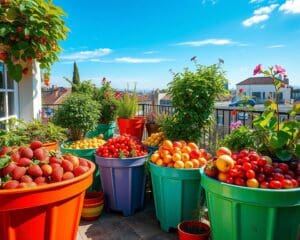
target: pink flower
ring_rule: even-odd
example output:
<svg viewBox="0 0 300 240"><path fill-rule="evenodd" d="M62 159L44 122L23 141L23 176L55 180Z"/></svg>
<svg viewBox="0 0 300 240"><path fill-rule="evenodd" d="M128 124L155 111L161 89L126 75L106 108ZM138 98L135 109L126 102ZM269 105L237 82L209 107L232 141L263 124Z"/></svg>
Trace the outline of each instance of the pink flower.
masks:
<svg viewBox="0 0 300 240"><path fill-rule="evenodd" d="M255 75L262 72L262 64L258 64L253 71L253 75Z"/></svg>
<svg viewBox="0 0 300 240"><path fill-rule="evenodd" d="M236 122L232 122L230 125L230 129L233 130L241 126L242 124L243 123L239 120Z"/></svg>
<svg viewBox="0 0 300 240"><path fill-rule="evenodd" d="M244 89L242 88L240 88L239 91L240 94L244 92Z"/></svg>
<svg viewBox="0 0 300 240"><path fill-rule="evenodd" d="M278 65L275 65L276 72L283 75L285 74L286 70L282 67Z"/></svg>

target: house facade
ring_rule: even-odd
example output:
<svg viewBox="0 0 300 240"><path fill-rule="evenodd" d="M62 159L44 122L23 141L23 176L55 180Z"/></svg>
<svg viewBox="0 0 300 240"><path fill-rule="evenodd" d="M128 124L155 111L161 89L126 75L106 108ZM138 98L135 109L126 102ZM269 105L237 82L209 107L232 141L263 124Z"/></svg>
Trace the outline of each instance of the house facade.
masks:
<svg viewBox="0 0 300 240"><path fill-rule="evenodd" d="M12 118L18 118L26 121L30 121L34 118L40 119L40 115L42 106L41 95L41 77L39 65L36 61L33 61L27 75L17 84L13 79L10 79L7 73L7 70L3 62L0 62L0 129L6 129L5 124Z"/></svg>
<svg viewBox="0 0 300 240"><path fill-rule="evenodd" d="M256 103L262 103L266 100L272 98L270 99L274 99L275 93L275 87L274 87L272 78L268 77L252 77L236 84L236 89L238 93L242 88L247 96L251 96L255 99ZM290 101L291 97L291 86L290 88L288 84L289 84L288 79L286 79L282 82L286 85L285 86L284 88L280 88L279 101L281 103L283 103L287 101Z"/></svg>

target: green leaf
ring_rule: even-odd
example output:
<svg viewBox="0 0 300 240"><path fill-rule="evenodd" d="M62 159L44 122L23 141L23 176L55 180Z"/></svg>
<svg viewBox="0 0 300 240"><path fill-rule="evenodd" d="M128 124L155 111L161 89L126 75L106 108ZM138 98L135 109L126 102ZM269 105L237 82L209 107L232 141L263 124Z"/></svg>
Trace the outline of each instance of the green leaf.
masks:
<svg viewBox="0 0 300 240"><path fill-rule="evenodd" d="M0 169L4 168L8 165L11 160L10 156L4 155L6 156L1 157L0 160Z"/></svg>
<svg viewBox="0 0 300 240"><path fill-rule="evenodd" d="M287 133L283 131L280 131L278 132L274 135L271 137L270 142L270 143L272 147L277 149L282 147L283 146L287 144L290 137L291 136Z"/></svg>
<svg viewBox="0 0 300 240"><path fill-rule="evenodd" d="M15 8L9 8L9 10L7 12L7 19L11 21L15 21L16 17L17 19L18 14L18 10Z"/></svg>
<svg viewBox="0 0 300 240"><path fill-rule="evenodd" d="M300 156L300 143L297 143L296 146L295 150L295 154L299 160Z"/></svg>
<svg viewBox="0 0 300 240"><path fill-rule="evenodd" d="M282 149L278 151L277 150L276 155L280 160L285 161L289 161L292 157L292 153L289 151L285 149Z"/></svg>
<svg viewBox="0 0 300 240"><path fill-rule="evenodd" d="M17 82L20 82L22 78L22 66L20 64L14 65L9 64L8 67L8 73L11 79L13 79Z"/></svg>

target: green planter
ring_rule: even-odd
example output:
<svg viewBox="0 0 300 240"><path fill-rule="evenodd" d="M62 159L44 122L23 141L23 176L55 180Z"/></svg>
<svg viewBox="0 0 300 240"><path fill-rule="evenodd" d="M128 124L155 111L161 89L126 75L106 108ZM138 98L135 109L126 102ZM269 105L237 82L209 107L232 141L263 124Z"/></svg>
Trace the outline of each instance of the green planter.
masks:
<svg viewBox="0 0 300 240"><path fill-rule="evenodd" d="M205 175L202 169L201 174L201 184L205 190L211 228L212 234L214 240L222 240L226 239L235 240L294 240L299 239L300 229L300 188L277 190L241 187L220 182Z"/></svg>
<svg viewBox="0 0 300 240"><path fill-rule="evenodd" d="M201 195L200 174L199 169L179 169L162 167L149 162L155 206L156 210L156 218L160 221L160 225L163 231L169 231L170 228L176 228L179 223L183 221L197 219L199 211L199 207Z"/></svg>
<svg viewBox="0 0 300 240"><path fill-rule="evenodd" d="M113 137L115 131L116 125L116 124L114 121L113 123L107 124L98 124L98 126L93 130L88 132L86 135L87 138L91 138L99 136L99 134L103 134L105 140L107 140L112 137Z"/></svg>
<svg viewBox="0 0 300 240"><path fill-rule="evenodd" d="M90 160L95 163L95 153L96 149L95 148L91 149L75 149L65 148L63 143L60 147L62 154L68 154L68 153L76 156ZM96 166L96 168L93 174L93 184L86 190L89 191L102 191L101 183L100 179L100 175L99 170L97 164L95 164ZM67 142L64 144L68 145L72 143L71 142Z"/></svg>

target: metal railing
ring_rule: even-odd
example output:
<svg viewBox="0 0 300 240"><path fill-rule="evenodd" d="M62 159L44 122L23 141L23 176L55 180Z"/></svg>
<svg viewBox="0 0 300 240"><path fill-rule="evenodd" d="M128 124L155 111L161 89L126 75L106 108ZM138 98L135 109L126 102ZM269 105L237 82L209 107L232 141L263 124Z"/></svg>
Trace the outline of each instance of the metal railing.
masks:
<svg viewBox="0 0 300 240"><path fill-rule="evenodd" d="M261 115L264 111L254 110L245 110L232 108L220 107L216 107L214 111L215 123L209 128L200 130L203 136L201 142L201 146L208 149L212 149L216 146L218 139L222 139L227 134L231 133L231 126L230 128L232 122L241 121L242 125L247 126L253 129L253 119L257 116ZM139 104L138 112L137 115L145 117L152 112L159 114L174 114L174 107L167 105ZM59 105L43 105L43 115L47 118L52 117L55 111ZM280 121L287 119L295 118L300 119L300 115L293 116L295 117L290 116L288 112L279 112Z"/></svg>

